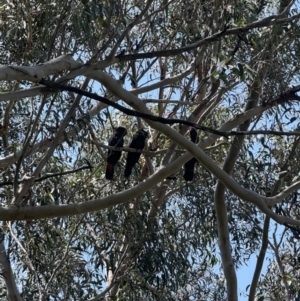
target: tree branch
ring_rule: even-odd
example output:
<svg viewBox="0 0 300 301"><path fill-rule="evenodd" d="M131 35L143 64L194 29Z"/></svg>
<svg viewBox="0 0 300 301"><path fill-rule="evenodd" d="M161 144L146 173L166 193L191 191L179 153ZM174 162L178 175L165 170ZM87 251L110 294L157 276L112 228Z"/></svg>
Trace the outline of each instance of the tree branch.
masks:
<svg viewBox="0 0 300 301"><path fill-rule="evenodd" d="M41 65L37 66L0 66L0 80L10 81L19 80L28 80L33 82L37 82L43 77L52 74L56 74L64 70L71 70L79 68L82 66L82 63L78 62L72 58L73 57L69 54L63 55L56 58Z"/></svg>
<svg viewBox="0 0 300 301"><path fill-rule="evenodd" d="M166 50L156 51L149 53L142 53L123 55L122 54L115 57L120 61L126 61L142 59L149 58L166 57L181 54L185 52L189 52L199 47L218 40L223 37L231 35L238 35L249 31L252 29L265 27L278 24L287 23L300 18L300 14L287 18L279 19L284 15L284 11L283 13L277 15L273 15L257 21L251 23L242 27L230 29L225 28L224 30L218 32L195 43L179 48Z"/></svg>
<svg viewBox="0 0 300 301"><path fill-rule="evenodd" d="M169 119L133 110L129 109L118 104L110 100L95 93L91 93L78 88L53 82L43 79L39 83L44 85L52 89L59 90L68 91L83 95L90 98L101 102L105 104L113 107L130 116L141 117L149 120L171 125L176 124L181 124L193 127L200 130L228 138L230 136L247 135L270 134L282 136L283 135L290 136L294 135L296 136L300 136L300 132L292 132L270 131L238 131L224 132L207 127L199 125L195 123L186 120L178 119ZM277 103L289 100L294 99L300 100L300 98L296 95L288 93L283 93L273 101Z"/></svg>
<svg viewBox="0 0 300 301"><path fill-rule="evenodd" d="M73 170L61 172L55 173L49 173L42 177L38 178L34 180L35 184L37 182L41 182L49 178L51 178L61 176L78 172L82 170L88 169L92 169L93 168L90 164L89 166L84 166ZM13 181L8 181L4 182L0 182L0 187L11 185L13 185ZM22 181L18 181L18 184L22 183Z"/></svg>
<svg viewBox="0 0 300 301"><path fill-rule="evenodd" d="M1 274L6 286L8 300L21 301L23 300L20 295L17 286L13 273L9 259L4 246L4 234L1 229L0 232L0 268Z"/></svg>

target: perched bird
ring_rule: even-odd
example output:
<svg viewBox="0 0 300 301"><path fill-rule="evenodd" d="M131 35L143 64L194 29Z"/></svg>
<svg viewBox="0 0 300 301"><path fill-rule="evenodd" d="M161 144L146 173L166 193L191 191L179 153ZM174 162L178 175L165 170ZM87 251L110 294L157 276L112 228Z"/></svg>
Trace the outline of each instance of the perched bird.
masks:
<svg viewBox="0 0 300 301"><path fill-rule="evenodd" d="M131 142L129 146L129 148L131 148L139 150L143 150L145 145L145 142L148 136L148 132L142 129L137 131L135 135L133 137ZM127 156L125 169L124 176L128 178L131 175L132 169L134 166L138 161L141 155L141 153L135 152L128 152Z"/></svg>
<svg viewBox="0 0 300 301"><path fill-rule="evenodd" d="M120 158L121 156L121 151L113 150L108 150L107 160L106 175L106 179L111 180L113 179L114 167ZM122 127L118 127L115 131L113 135L110 139L108 145L111 146L119 147L123 147L124 141L124 137L127 133L127 132L126 128Z"/></svg>
<svg viewBox="0 0 300 301"><path fill-rule="evenodd" d="M184 168L185 169L184 173L184 177L185 181L192 181L194 177L194 167L198 160L196 158L192 158L192 159L185 163ZM197 130L196 132L195 128L191 128L190 133L190 137L192 142L194 143L198 143Z"/></svg>

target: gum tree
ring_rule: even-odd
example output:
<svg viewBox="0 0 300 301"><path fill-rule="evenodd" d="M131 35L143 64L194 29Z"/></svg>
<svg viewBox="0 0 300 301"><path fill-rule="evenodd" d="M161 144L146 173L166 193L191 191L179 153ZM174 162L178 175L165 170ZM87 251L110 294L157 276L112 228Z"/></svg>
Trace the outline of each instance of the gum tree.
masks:
<svg viewBox="0 0 300 301"><path fill-rule="evenodd" d="M246 1L224 3L220 1L70 1L4 1L0 7L0 76L1 84L0 103L1 237L0 241L1 297L15 300L238 300L238 281L236 271L247 264L252 254L258 255L254 274L245 293L249 300L298 300L299 207L298 203L299 143L298 119L299 111L299 15L297 2L264 2ZM127 128L122 157L116 165L113 181L105 180L107 150L116 150L107 143L118 126ZM142 128L149 133L147 144L129 179L123 176L127 152L137 152L128 147L134 134ZM183 168L193 158L197 159L193 180L185 181ZM199 141L190 142L189 131L196 128ZM269 264L262 275L262 266L265 261Z"/></svg>

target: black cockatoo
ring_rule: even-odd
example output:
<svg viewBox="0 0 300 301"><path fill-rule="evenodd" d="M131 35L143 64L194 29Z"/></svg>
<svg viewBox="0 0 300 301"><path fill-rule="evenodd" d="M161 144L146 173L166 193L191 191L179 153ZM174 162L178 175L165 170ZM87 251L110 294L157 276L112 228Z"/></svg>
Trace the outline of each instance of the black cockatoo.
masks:
<svg viewBox="0 0 300 301"><path fill-rule="evenodd" d="M135 135L133 137L131 142L129 146L129 148L131 148L139 150L143 150L145 145L146 140L148 136L148 132L142 129L137 131ZM128 178L131 175L132 169L134 166L138 161L141 155L141 153L135 152L128 152L127 156L125 169L124 176Z"/></svg>
<svg viewBox="0 0 300 301"><path fill-rule="evenodd" d="M192 158L192 159L185 163L184 168L184 177L185 181L192 181L194 177L194 167L198 160L196 158ZM190 133L190 137L192 142L194 143L198 143L197 130L196 132L195 128L191 128Z"/></svg>
<svg viewBox="0 0 300 301"><path fill-rule="evenodd" d="M113 150L108 150L107 161L106 175L106 179L111 180L113 179L114 167L120 158L121 156L121 151ZM126 128L122 127L118 127L115 131L113 135L110 139L108 145L111 146L119 147L123 147L124 141L124 137L127 133L127 132Z"/></svg>

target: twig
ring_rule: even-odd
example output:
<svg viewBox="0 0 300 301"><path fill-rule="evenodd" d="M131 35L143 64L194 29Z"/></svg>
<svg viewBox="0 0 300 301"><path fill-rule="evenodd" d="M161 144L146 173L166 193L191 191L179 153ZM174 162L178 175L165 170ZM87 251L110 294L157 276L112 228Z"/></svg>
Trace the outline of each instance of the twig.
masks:
<svg viewBox="0 0 300 301"><path fill-rule="evenodd" d="M34 180L34 182L40 182L46 179L59 176L65 175L78 172L79 171L86 169L90 169L94 168L90 165L88 166L84 166L77 169L72 170L63 172L53 173L49 173L44 176ZM14 184L13 181L5 181L7 182L2 182L0 183L0 187L8 185L12 185ZM22 183L22 181L18 181L18 184Z"/></svg>

